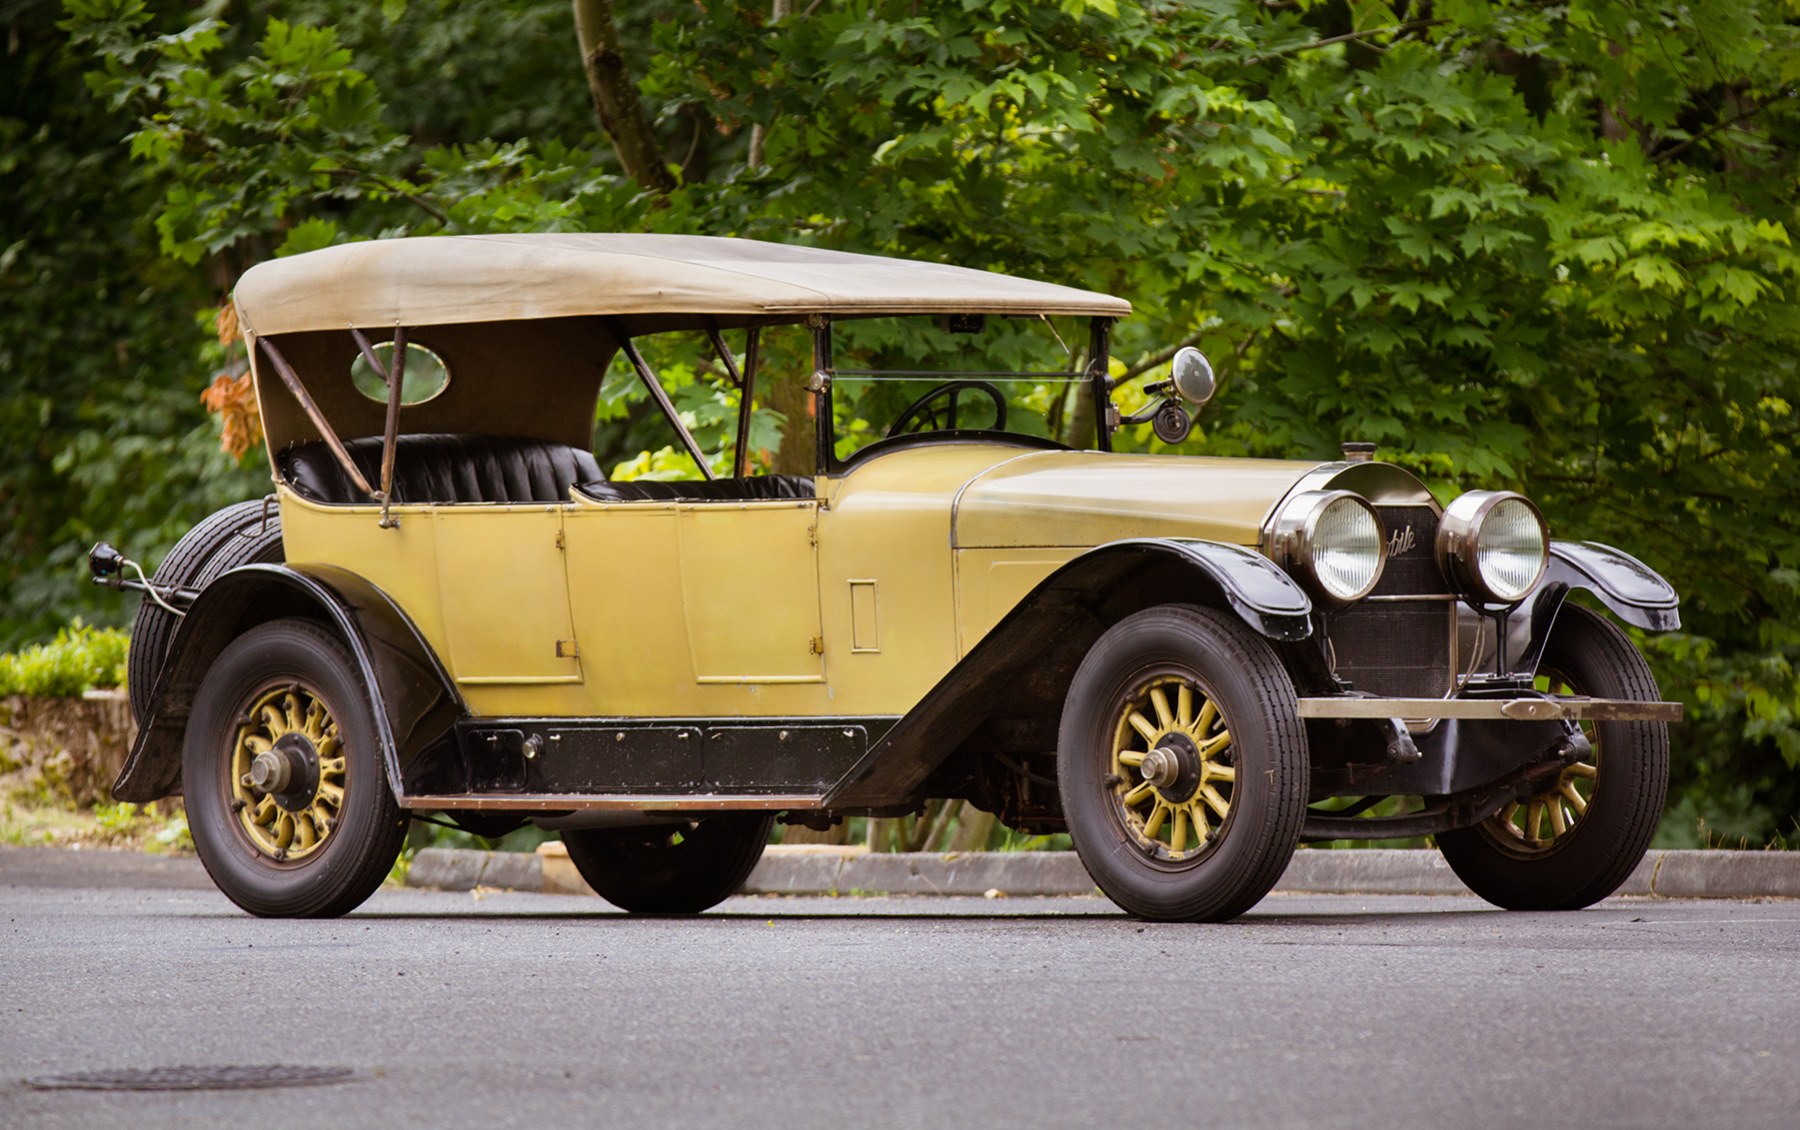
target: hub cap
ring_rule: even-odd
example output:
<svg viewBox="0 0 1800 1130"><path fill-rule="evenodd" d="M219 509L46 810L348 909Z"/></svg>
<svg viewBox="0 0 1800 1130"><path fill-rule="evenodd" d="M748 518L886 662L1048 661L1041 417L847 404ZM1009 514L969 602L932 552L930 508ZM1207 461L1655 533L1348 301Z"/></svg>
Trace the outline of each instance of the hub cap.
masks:
<svg viewBox="0 0 1800 1130"><path fill-rule="evenodd" d="M324 703L302 686L292 685L268 690L255 699L237 729L231 767L232 807L246 836L258 852L278 862L292 862L319 850L335 828L344 796L345 764L337 723Z"/></svg>
<svg viewBox="0 0 1800 1130"><path fill-rule="evenodd" d="M1191 859L1215 839L1229 814L1235 774L1231 732L1222 713L1200 686L1183 676L1160 676L1147 681L1127 697L1116 726L1110 783L1115 814L1140 850L1153 859L1173 862Z"/></svg>

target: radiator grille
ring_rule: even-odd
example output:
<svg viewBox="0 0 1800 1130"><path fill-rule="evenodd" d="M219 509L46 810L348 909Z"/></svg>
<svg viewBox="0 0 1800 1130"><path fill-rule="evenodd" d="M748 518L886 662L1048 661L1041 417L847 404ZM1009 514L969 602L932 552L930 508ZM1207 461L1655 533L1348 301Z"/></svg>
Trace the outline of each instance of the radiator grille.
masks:
<svg viewBox="0 0 1800 1130"><path fill-rule="evenodd" d="M1429 506L1386 506L1377 508L1388 533L1389 554L1383 575L1371 596L1431 596L1439 599L1415 601L1363 601L1328 617L1327 629L1338 676L1351 682L1355 690L1396 697L1437 697L1447 694L1452 684L1451 642L1455 621L1455 603L1440 598L1451 591L1436 564L1433 549L1438 518Z"/></svg>

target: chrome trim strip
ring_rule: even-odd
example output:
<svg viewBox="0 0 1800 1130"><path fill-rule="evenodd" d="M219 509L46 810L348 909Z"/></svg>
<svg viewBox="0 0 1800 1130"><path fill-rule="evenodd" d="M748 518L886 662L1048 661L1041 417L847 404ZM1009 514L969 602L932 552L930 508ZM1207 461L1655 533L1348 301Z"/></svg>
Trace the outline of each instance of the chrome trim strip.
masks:
<svg viewBox="0 0 1800 1130"><path fill-rule="evenodd" d="M1394 603L1417 602L1455 602L1461 598L1455 593L1422 593L1420 594L1393 594L1368 596L1355 603Z"/></svg>
<svg viewBox="0 0 1800 1130"><path fill-rule="evenodd" d="M1319 697L1301 697L1296 701L1300 718L1365 719L1475 719L1529 721L1585 720L1596 721L1631 720L1681 722L1684 706L1675 702L1603 699L1576 696L1561 696L1544 698L1466 699Z"/></svg>

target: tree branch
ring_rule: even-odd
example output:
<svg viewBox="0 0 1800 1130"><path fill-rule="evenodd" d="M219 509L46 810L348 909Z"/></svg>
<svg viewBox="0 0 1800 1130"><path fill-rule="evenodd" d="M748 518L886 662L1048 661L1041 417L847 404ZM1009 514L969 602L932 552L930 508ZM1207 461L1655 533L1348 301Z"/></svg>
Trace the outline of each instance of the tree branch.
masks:
<svg viewBox="0 0 1800 1130"><path fill-rule="evenodd" d="M1261 55L1251 57L1245 61L1247 65L1254 65L1278 57L1347 42L1359 42L1372 37L1385 34L1401 34L1448 22L1448 18L1425 18L1387 26L1366 29L1276 49Z"/></svg>
<svg viewBox="0 0 1800 1130"><path fill-rule="evenodd" d="M676 188L676 180L669 170L623 56L611 0L572 0L574 20L585 72L600 125L611 140L624 171L646 189L666 194Z"/></svg>
<svg viewBox="0 0 1800 1130"><path fill-rule="evenodd" d="M1651 155L1652 160L1659 163L1673 158L1699 142L1723 130L1728 129L1758 114L1779 99L1793 95L1794 87L1784 87L1764 98L1756 101L1738 114L1715 122L1684 140Z"/></svg>
<svg viewBox="0 0 1800 1130"><path fill-rule="evenodd" d="M1120 377L1114 379L1114 384L1121 384L1163 364L1169 362L1180 349L1190 346L1196 346L1202 338L1202 332L1197 331L1187 337L1164 349L1143 357L1126 369Z"/></svg>

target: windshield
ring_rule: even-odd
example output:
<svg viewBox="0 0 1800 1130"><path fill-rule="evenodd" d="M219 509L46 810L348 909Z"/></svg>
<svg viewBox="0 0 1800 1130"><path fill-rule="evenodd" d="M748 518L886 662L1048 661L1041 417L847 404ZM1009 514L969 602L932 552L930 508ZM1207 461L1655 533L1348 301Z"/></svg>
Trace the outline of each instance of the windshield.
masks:
<svg viewBox="0 0 1800 1130"><path fill-rule="evenodd" d="M947 438L1000 438L1034 445L1088 447L1094 443L1093 399L1085 370L1091 331L1086 317L960 315L862 318L831 323L831 455L839 466L884 448ZM810 474L818 464L817 402L808 389L815 362L813 331L805 324L789 323L723 334L676 331L633 338L613 359L600 388L595 448L611 478L679 478L700 477L702 463L715 475ZM742 414L741 375L751 370L754 411Z"/></svg>
<svg viewBox="0 0 1800 1130"><path fill-rule="evenodd" d="M1092 443L1093 423L1086 379L1082 373L1088 336L1085 318L962 316L943 318L877 318L835 322L832 328L834 455L846 462L878 443L945 433L997 433L1055 445L1086 446Z"/></svg>

